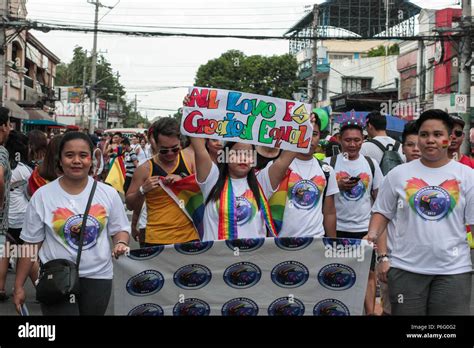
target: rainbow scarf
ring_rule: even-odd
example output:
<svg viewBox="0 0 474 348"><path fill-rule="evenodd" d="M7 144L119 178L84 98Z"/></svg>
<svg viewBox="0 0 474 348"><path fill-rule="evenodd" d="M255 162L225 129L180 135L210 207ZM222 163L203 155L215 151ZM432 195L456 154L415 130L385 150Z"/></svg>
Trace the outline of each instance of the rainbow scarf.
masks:
<svg viewBox="0 0 474 348"><path fill-rule="evenodd" d="M195 228L198 233L201 240L202 240L204 230L203 223L204 211L205 207L202 193L197 183L195 174L192 174L172 184L166 185L160 180L159 183L161 187L178 205L183 211L186 216L192 221ZM159 177L162 179L165 177Z"/></svg>
<svg viewBox="0 0 474 348"><path fill-rule="evenodd" d="M298 181L302 180L301 176L292 170L288 169L286 174L279 186L277 190L271 197L269 201L270 208L273 219L276 229L278 233L280 232L283 224L283 220L285 209L287 205L287 201L291 191L293 187ZM324 190L326 183L324 176L315 176L310 180L315 183L319 190L321 194Z"/></svg>
<svg viewBox="0 0 474 348"><path fill-rule="evenodd" d="M218 240L232 240L238 238L237 219L235 215L236 199L234 194L230 177L227 178L220 196L218 211L219 218L218 229ZM270 235L274 237L278 237L278 234L273 221L269 205L267 200L260 185L258 185L260 195L259 210ZM251 197L255 202L255 198L252 193Z"/></svg>

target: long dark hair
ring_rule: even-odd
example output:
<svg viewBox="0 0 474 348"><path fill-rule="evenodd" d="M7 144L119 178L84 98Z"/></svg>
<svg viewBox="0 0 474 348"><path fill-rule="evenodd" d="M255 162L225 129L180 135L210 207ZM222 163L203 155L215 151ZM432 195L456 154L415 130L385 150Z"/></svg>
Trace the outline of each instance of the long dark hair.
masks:
<svg viewBox="0 0 474 348"><path fill-rule="evenodd" d="M216 201L220 199L220 196L227 178L229 174L229 167L227 161L222 162L217 164L219 171L219 176L217 182L210 192L205 204L207 205L211 200ZM258 207L260 210L260 192L254 168L252 168L247 175L247 181L250 188L257 202ZM224 145L222 151L227 154L237 142L226 142ZM255 151L255 147L256 146L252 145L252 150Z"/></svg>
<svg viewBox="0 0 474 348"><path fill-rule="evenodd" d="M38 170L41 177L49 181L55 180L58 176L57 169L58 153L59 145L63 135L55 135L50 141L47 147L45 156L43 162L39 165Z"/></svg>
<svg viewBox="0 0 474 348"><path fill-rule="evenodd" d="M33 130L28 133L29 160L34 161L43 160L45 156L48 143L46 135L42 131L38 130Z"/></svg>
<svg viewBox="0 0 474 348"><path fill-rule="evenodd" d="M9 158L11 169L16 169L18 162L22 162L23 164L27 164L28 154L28 137L25 135L14 130L12 130L9 135L8 139L5 146L9 153Z"/></svg>

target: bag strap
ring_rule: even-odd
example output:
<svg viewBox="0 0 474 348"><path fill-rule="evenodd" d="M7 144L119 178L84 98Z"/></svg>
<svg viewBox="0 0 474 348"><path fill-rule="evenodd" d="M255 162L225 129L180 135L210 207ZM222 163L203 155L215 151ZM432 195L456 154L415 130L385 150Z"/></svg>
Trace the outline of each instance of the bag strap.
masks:
<svg viewBox="0 0 474 348"><path fill-rule="evenodd" d="M334 170L335 168L335 167L337 160L338 155L337 154L331 157L330 165Z"/></svg>
<svg viewBox="0 0 474 348"><path fill-rule="evenodd" d="M83 217L80 233L79 247L77 255L76 264L76 265L79 270L79 265L81 257L83 245L84 235L84 230L86 226L88 216L92 201L96 189L97 183L95 179L90 193L85 211Z"/></svg>
<svg viewBox="0 0 474 348"><path fill-rule="evenodd" d="M399 143L401 142L395 141L394 148L393 146L393 151L398 152L401 144Z"/></svg>
<svg viewBox="0 0 474 348"><path fill-rule="evenodd" d="M326 163L318 159L317 159L320 166L324 174L326 179L326 184L323 193L323 201L322 203L324 207L324 202L326 195L327 190L329 182L330 173L324 170L323 167L324 165L328 165Z"/></svg>
<svg viewBox="0 0 474 348"><path fill-rule="evenodd" d="M375 145L384 153L387 149L382 143L377 140L373 139L369 139L366 141Z"/></svg>

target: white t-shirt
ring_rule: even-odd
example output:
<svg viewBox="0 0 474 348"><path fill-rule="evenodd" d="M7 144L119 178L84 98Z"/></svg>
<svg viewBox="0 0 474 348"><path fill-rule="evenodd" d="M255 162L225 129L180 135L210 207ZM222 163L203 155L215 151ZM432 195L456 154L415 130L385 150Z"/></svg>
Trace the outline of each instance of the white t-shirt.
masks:
<svg viewBox="0 0 474 348"><path fill-rule="evenodd" d="M37 190L33 196L27 208L24 223L20 238L29 243L43 242L39 252L40 259L44 263L54 259L67 259L75 262L77 255L78 233L74 233L82 223L82 219L92 187L93 179L89 177L89 181L85 189L79 195L70 195L62 189L57 179ZM120 197L115 189L105 184L99 182L90 209L79 270L80 276L97 279L112 279L113 273L110 237L121 231L130 232L130 225Z"/></svg>
<svg viewBox="0 0 474 348"><path fill-rule="evenodd" d="M283 218L283 222L279 237L323 237L325 233L323 224L322 201L322 197L326 183L326 177L317 159L313 158L310 160L306 161L295 158L288 168L292 171L289 181L289 191ZM334 171L328 166L330 170L329 181L326 196L330 196L339 192ZM263 171L268 171L269 166L267 166Z"/></svg>
<svg viewBox="0 0 474 348"><path fill-rule="evenodd" d="M145 149L141 148L141 146L140 145L140 150L138 154L137 155L139 165L140 165L145 162L152 157L152 156L148 148L145 145Z"/></svg>
<svg viewBox="0 0 474 348"><path fill-rule="evenodd" d="M27 208L28 202L28 197L26 189L28 181L31 175L32 171L28 166L18 161L16 168L12 170L11 182L10 191L10 203L8 215L9 228L13 228L15 229L22 228L25 213Z"/></svg>
<svg viewBox="0 0 474 348"><path fill-rule="evenodd" d="M373 179L370 166L366 158L360 154L357 160L349 160L339 153L334 169L336 173L336 180L345 177L359 177L360 179L357 185L353 187L351 191L340 191L335 198L335 203L337 214L337 230L347 232L364 232L368 231L371 212L371 191L378 189L381 183L383 176L377 161L372 159L374 166L374 177ZM324 160L329 164L331 163L331 157Z"/></svg>
<svg viewBox="0 0 474 348"><path fill-rule="evenodd" d="M231 178L232 186L238 208L236 209L238 238L263 238L267 236L266 228L264 220L258 208L258 202L254 199L249 199L253 196L246 177L241 179L235 179ZM211 201L205 206L204 217L204 230L203 241L218 240L218 232L219 216L217 206L218 202ZM213 163L209 174L206 180L202 183L198 182L202 192L205 202L211 191L218 180L219 174L217 166ZM273 193L267 169L265 172L261 171L257 174L257 179L261 186L266 197L270 197Z"/></svg>
<svg viewBox="0 0 474 348"><path fill-rule="evenodd" d="M397 226L394 233L389 233L389 243L391 247L391 263L393 267L420 274L458 274L472 271L470 252L465 229L465 224L474 224L474 172L471 168L452 160L441 168L429 168L422 164L420 160L415 160L408 163L398 166L388 173L380 189L372 213L380 213L389 219L396 218Z"/></svg>
<svg viewBox="0 0 474 348"><path fill-rule="evenodd" d="M383 152L378 146L370 142L363 142L360 152L360 155L370 157L376 160L380 164L382 160L383 156ZM379 141L385 148L389 144L395 145L396 141L392 138L388 136L377 136L372 139ZM406 162L406 159L402 149L402 145L401 142L398 151L403 161Z"/></svg>

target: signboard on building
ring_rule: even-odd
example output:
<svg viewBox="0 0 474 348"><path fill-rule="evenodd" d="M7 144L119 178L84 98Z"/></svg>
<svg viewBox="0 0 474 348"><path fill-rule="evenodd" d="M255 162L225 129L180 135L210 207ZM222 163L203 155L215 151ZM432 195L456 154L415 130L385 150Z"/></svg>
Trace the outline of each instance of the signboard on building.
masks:
<svg viewBox="0 0 474 348"><path fill-rule="evenodd" d="M467 113L467 95L463 94L456 94L452 93L450 94L434 94L434 108L443 110L449 113Z"/></svg>
<svg viewBox="0 0 474 348"><path fill-rule="evenodd" d="M82 88L68 88L68 103L81 103L82 99Z"/></svg>

